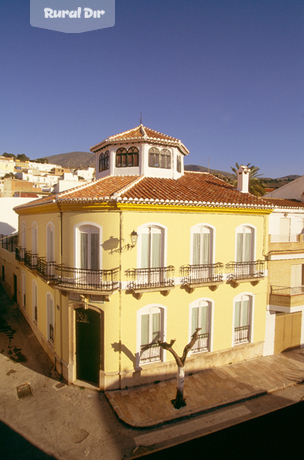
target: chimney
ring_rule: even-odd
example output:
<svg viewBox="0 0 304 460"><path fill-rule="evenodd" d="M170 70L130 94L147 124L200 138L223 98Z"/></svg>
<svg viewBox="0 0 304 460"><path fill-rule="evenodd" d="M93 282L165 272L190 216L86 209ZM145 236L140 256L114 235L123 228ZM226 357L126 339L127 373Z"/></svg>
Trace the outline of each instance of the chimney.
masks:
<svg viewBox="0 0 304 460"><path fill-rule="evenodd" d="M237 173L237 190L243 193L248 193L249 191L249 178L250 168L246 167L248 166L241 165L238 170Z"/></svg>

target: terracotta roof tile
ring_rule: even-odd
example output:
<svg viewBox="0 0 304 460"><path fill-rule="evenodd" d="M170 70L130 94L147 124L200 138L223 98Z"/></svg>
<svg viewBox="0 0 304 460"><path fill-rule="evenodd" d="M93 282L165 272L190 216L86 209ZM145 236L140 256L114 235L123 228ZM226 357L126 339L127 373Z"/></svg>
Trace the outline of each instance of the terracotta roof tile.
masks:
<svg viewBox="0 0 304 460"><path fill-rule="evenodd" d="M296 200L287 199L279 198L269 198L265 197L264 200L270 204L270 205L278 207L300 208L304 208L304 203Z"/></svg>
<svg viewBox="0 0 304 460"><path fill-rule="evenodd" d="M164 144L177 146L185 156L190 152L188 150L179 139L169 136L141 125L140 125L132 129L109 137L103 141L90 148L91 152L96 152L107 145L112 144L118 142L128 141L141 142L143 141L148 142L159 142Z"/></svg>
<svg viewBox="0 0 304 460"><path fill-rule="evenodd" d="M273 203L254 196L248 193L242 193L236 190L233 186L222 180L208 173L194 172L185 172L184 176L176 180L174 179L154 178L142 176L107 176L89 184L35 201L28 204L17 207L16 209L31 206L36 206L54 202L68 202L73 203L91 201L98 202L121 201L141 202L148 201L155 204L159 202L172 203L188 206L189 202L194 202L199 206L241 206L274 207Z"/></svg>

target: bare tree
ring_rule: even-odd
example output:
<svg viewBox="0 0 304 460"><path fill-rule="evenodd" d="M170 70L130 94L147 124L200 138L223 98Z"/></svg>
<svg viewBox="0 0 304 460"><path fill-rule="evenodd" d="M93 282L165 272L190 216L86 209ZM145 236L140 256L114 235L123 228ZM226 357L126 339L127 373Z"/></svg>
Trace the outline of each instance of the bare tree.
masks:
<svg viewBox="0 0 304 460"><path fill-rule="evenodd" d="M178 366L177 371L177 387L176 398L171 401L175 408L178 409L186 405L184 394L185 364L188 353L194 345L198 337L199 332L202 328L196 328L196 331L193 333L191 341L185 346L182 357L179 357L173 348L172 348L176 340L171 340L170 343L158 341L159 345L164 349L170 351L174 357L177 365Z"/></svg>

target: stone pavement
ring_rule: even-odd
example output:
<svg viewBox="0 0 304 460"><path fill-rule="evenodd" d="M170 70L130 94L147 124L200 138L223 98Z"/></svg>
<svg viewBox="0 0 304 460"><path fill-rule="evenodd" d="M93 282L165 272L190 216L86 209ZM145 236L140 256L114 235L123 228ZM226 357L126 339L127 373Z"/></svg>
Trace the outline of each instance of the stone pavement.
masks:
<svg viewBox="0 0 304 460"><path fill-rule="evenodd" d="M185 432L201 430L201 424L213 414L205 414L202 421L195 417L188 420L183 418L243 401L247 404L257 401L259 407L246 410L233 405L225 416L230 424L236 423L234 419L240 421L240 415L244 415L243 420L298 401L304 397L304 389L290 398L281 396L272 399L271 404L264 406L264 399L271 396L249 400L254 397L290 387L285 393L294 389L301 390L302 385L295 386L304 380L304 349L298 349L278 355L256 359L238 364L230 365L215 369L205 370L193 375L186 375L185 385L186 407L176 410L170 402L175 398L175 379L154 384L123 390L107 391L105 395L93 388L63 384L17 307L8 298L0 285L0 420L17 433L45 452L59 460L72 460L85 457L89 460L118 460L131 457L135 447L155 445L155 435L154 430L158 432L158 446L160 446L160 427L153 429L153 426L174 420L181 421L162 431L163 438L168 435L168 430L174 427L176 444L183 437ZM28 390L29 394L22 398L22 393ZM19 458L15 456L5 456L6 459ZM11 450L11 440L6 443ZM3 452L3 438L0 451ZM221 410L215 412L220 415ZM223 420L223 415L218 419Z"/></svg>
<svg viewBox="0 0 304 460"><path fill-rule="evenodd" d="M106 391L105 394L119 418L129 425L136 427L149 427L187 416L204 412L280 390L304 381L304 349L296 349L277 355L253 359L242 363L224 366L220 368L204 370L196 374L186 375L184 390L186 401L186 406L177 410L170 401L175 398L176 388L176 381L172 380L123 390Z"/></svg>

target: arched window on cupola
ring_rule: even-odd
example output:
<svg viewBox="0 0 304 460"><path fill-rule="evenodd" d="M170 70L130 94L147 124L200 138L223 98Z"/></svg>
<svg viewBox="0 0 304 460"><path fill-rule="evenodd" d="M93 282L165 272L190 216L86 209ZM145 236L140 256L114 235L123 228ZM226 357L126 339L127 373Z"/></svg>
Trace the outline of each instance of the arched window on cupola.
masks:
<svg viewBox="0 0 304 460"><path fill-rule="evenodd" d="M109 151L107 150L106 152L102 152L99 157L99 172L110 169L109 168Z"/></svg>
<svg viewBox="0 0 304 460"><path fill-rule="evenodd" d="M162 149L160 152L159 149L155 147L153 147L149 149L149 167L168 169L171 169L171 153L169 149Z"/></svg>
<svg viewBox="0 0 304 460"><path fill-rule="evenodd" d="M127 165L127 150L124 148L119 148L116 152L116 167L126 167Z"/></svg>
<svg viewBox="0 0 304 460"><path fill-rule="evenodd" d="M127 166L129 167L134 166L138 166L139 164L139 151L137 147L130 147L128 150L127 162Z"/></svg>

